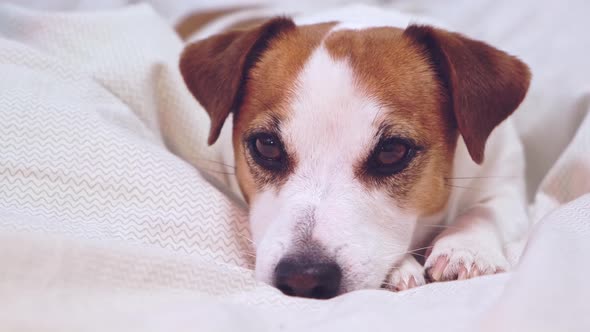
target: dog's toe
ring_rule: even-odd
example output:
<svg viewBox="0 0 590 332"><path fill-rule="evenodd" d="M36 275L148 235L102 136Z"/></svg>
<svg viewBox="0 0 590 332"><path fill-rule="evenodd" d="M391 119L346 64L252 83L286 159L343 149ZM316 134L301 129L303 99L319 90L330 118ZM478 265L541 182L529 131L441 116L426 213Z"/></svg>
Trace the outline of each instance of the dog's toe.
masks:
<svg viewBox="0 0 590 332"><path fill-rule="evenodd" d="M408 254L393 270L385 283L386 288L393 291L401 291L417 287L425 284L424 269L422 265L416 261L414 257Z"/></svg>
<svg viewBox="0 0 590 332"><path fill-rule="evenodd" d="M464 280L468 278L469 276L469 272L465 266L460 266L458 276L458 280Z"/></svg>
<svg viewBox="0 0 590 332"><path fill-rule="evenodd" d="M503 254L500 248L486 248L476 243L471 243L459 241L438 241L435 245L425 264L426 273L431 281L462 280L479 276L493 274L499 272L506 271L508 267L508 263Z"/></svg>

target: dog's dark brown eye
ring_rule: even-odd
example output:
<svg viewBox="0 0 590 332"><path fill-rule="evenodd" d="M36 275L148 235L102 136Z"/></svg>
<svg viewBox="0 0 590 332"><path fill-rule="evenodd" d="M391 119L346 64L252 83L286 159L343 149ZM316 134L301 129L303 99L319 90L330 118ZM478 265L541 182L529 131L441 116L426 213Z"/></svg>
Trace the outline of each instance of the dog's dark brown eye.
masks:
<svg viewBox="0 0 590 332"><path fill-rule="evenodd" d="M252 157L256 163L265 168L271 170L280 170L285 166L286 160L285 152L282 143L276 135L265 133L259 133L261 134L256 134L250 137L248 141L248 146Z"/></svg>
<svg viewBox="0 0 590 332"><path fill-rule="evenodd" d="M262 157L266 159L276 160L281 157L281 148L277 139L269 136L270 137L262 137L256 138L255 142L255 146L257 151L260 155Z"/></svg>
<svg viewBox="0 0 590 332"><path fill-rule="evenodd" d="M408 147L402 143L396 142L391 142L381 146L381 151L377 154L377 158L378 162L382 165L392 165L402 160L405 156L408 151Z"/></svg>
<svg viewBox="0 0 590 332"><path fill-rule="evenodd" d="M369 161L369 171L380 176L385 176L392 175L401 171L408 165L412 158L415 150L411 144L403 139L395 138L382 140L377 146L373 153L373 154Z"/></svg>

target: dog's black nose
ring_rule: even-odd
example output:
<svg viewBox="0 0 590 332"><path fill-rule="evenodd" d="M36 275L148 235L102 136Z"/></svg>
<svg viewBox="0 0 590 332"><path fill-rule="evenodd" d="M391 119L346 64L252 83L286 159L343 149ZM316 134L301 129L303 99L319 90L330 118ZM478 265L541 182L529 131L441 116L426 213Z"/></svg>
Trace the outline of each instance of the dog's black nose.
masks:
<svg viewBox="0 0 590 332"><path fill-rule="evenodd" d="M275 269L275 286L285 294L287 295L310 298L323 299L327 299L337 296L339 291L342 277L342 273L339 265L333 262L312 263L308 262L300 262L290 259L282 259Z"/></svg>

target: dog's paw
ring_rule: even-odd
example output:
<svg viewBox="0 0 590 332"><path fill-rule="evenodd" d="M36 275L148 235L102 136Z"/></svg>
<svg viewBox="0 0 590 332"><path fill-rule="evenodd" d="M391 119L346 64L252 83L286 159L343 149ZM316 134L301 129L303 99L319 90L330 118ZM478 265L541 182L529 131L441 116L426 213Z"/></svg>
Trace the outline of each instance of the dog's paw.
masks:
<svg viewBox="0 0 590 332"><path fill-rule="evenodd" d="M486 275L506 271L509 266L500 246L496 244L486 242L476 238L455 234L438 239L434 244L432 251L428 257L425 264L425 269L429 277L433 281L438 281L459 280L471 278L481 275Z"/></svg>
<svg viewBox="0 0 590 332"><path fill-rule="evenodd" d="M402 261L397 265L393 269L385 283L386 288L393 291L401 291L420 286L425 284L424 269L422 265L416 261L416 259L411 255L406 255Z"/></svg>

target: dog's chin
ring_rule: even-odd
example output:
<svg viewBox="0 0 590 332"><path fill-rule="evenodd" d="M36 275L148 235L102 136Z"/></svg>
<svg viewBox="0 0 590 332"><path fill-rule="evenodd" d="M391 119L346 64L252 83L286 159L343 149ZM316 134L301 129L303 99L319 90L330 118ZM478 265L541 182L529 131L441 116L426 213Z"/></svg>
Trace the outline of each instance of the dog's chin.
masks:
<svg viewBox="0 0 590 332"><path fill-rule="evenodd" d="M364 270L356 272L352 272L348 275L345 276L342 286L342 294L354 291L365 290L371 290L382 289L395 265L380 266L367 266Z"/></svg>
<svg viewBox="0 0 590 332"><path fill-rule="evenodd" d="M356 291L367 290L372 290L381 289L386 278L386 275L380 275L375 274L373 275L368 275L364 278L358 279L351 279L347 280L343 283L340 295Z"/></svg>

